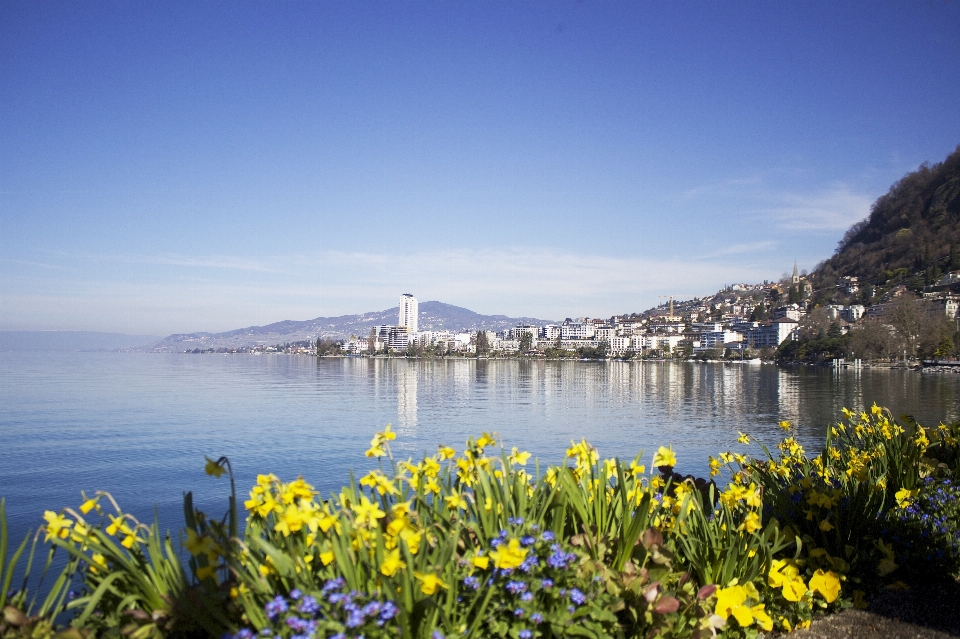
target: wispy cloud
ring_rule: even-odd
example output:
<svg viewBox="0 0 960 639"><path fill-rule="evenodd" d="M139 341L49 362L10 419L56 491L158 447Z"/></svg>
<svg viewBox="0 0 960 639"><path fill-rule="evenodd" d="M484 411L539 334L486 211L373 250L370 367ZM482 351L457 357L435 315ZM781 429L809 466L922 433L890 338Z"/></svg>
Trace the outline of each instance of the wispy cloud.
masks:
<svg viewBox="0 0 960 639"><path fill-rule="evenodd" d="M761 241L728 245L718 250L703 255L701 259L710 259L725 256L750 254L770 251L777 247L780 243L779 241L771 240Z"/></svg>
<svg viewBox="0 0 960 639"><path fill-rule="evenodd" d="M743 193L745 188L755 189L763 185L763 178L758 175L754 175L737 178L733 178L700 184L680 192L677 197L687 200L697 199L708 195L713 196L725 194L735 194L739 195Z"/></svg>
<svg viewBox="0 0 960 639"><path fill-rule="evenodd" d="M23 276L5 278L0 284L4 307L2 328L42 327L68 329L77 326L131 332L163 333L224 330L286 319L305 319L378 310L395 306L399 293L410 292L422 300L436 299L485 313L557 319L577 315L606 316L616 312L638 311L656 305L661 294L689 297L711 293L727 283L759 281L771 274L717 256L694 259L661 259L654 256L620 257L574 253L541 248L518 247L506 249L455 249L400 253L330 251L307 255L263 257L253 260L219 256L125 257L131 268L120 271L105 261L100 268L76 269L71 277L55 279ZM766 243L729 247L735 251L760 250Z"/></svg>
<svg viewBox="0 0 960 639"><path fill-rule="evenodd" d="M836 185L827 190L812 194L784 194L780 196L780 203L772 206L768 209L779 221L784 228L792 230L813 230L836 231L844 230L868 215L874 198L863 194L853 192L850 188L844 185Z"/></svg>
<svg viewBox="0 0 960 639"><path fill-rule="evenodd" d="M281 272L264 260L221 255L205 256L189 256L167 253L152 255L129 255L123 254L109 255L90 255L89 258L98 260L136 264L147 264L177 266L193 268L204 268L247 271L270 272Z"/></svg>

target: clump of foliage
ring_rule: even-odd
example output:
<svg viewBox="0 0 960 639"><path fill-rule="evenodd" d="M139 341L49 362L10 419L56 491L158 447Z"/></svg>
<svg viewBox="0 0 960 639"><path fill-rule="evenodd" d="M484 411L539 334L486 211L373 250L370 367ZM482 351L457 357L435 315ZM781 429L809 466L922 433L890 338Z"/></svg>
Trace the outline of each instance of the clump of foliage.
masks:
<svg viewBox="0 0 960 639"><path fill-rule="evenodd" d="M498 637L516 639L575 637L754 637L760 632L806 627L816 614L864 604L875 590L912 576L905 566L927 558L950 570L958 569L958 481L960 477L960 424L929 429L875 406L861 413L844 410L844 420L830 428L823 450L809 455L792 435L789 422L775 452L763 447L759 459L726 451L709 460L712 481L677 474L675 452L662 446L653 454L649 473L640 455L631 460L603 459L587 441L571 442L564 465L529 472L530 453L504 448L491 433L470 439L462 453L444 445L419 459L395 460L390 447L395 435L389 426L375 435L366 454L375 468L324 499L302 477L286 482L273 475L260 475L242 505L247 521L241 535L241 511L228 459L207 460L207 473L232 478L227 512L219 521L194 508L189 494L185 500L186 526L179 539L189 560L183 564L173 538L135 520L104 492L85 499L79 508L45 513L43 533L52 553L66 550L69 560L42 605L29 602L25 585L5 600L3 638L100 635L139 639L194 636L384 638ZM6 594L13 569L26 549L27 539L0 570ZM723 487L714 483L725 469L730 480ZM741 433L741 444L755 441Z"/></svg>

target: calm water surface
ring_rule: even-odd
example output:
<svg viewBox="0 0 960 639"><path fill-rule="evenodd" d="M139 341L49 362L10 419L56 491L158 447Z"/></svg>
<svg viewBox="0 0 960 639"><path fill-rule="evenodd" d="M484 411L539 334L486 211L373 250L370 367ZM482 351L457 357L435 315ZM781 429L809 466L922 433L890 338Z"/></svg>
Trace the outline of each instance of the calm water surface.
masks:
<svg viewBox="0 0 960 639"><path fill-rule="evenodd" d="M645 449L646 461L659 444L676 447L680 472L706 473L706 457L721 450L746 448L735 443L739 429L772 443L778 440L777 422L786 419L798 424L798 436L809 449L819 447L826 425L838 418L841 406L860 407L876 402L930 424L958 418L960 376L881 370L783 369L771 365L490 361L456 360L429 362L398 360L331 359L291 356L82 353L0 353L0 496L5 496L14 535L36 526L44 510L79 504L80 491L109 490L126 510L147 521L157 513L164 527L180 527L182 492L192 490L199 504L218 517L225 509L228 483L203 474L204 456L229 455L244 495L258 473L272 472L287 480L302 475L326 494L344 484L350 470L363 473L374 464L363 455L374 432L391 422L398 434L393 453L400 458L434 451L440 442L460 447L468 436L485 431L499 431L506 445L528 450L545 462L558 463L571 439L587 438L606 456L630 457Z"/></svg>

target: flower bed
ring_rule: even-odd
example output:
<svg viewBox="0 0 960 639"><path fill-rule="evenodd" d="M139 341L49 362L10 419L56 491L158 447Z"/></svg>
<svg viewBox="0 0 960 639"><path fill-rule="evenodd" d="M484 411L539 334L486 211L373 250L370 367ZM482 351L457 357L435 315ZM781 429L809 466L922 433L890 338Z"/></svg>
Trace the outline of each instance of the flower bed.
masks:
<svg viewBox="0 0 960 639"><path fill-rule="evenodd" d="M208 460L208 474L232 478L228 513L222 520L210 518L185 499L186 527L178 537L190 560L182 564L175 540L123 512L107 493L97 493L76 509L45 513L44 541L69 558L42 601L30 600L26 586L11 590L12 570L27 553L28 539L1 570L5 616L0 636L45 636L66 624L72 637L121 634L135 638L183 636L380 638L509 637L752 637L761 632L807 626L815 614L862 605L882 587L904 587L919 556L956 570L960 562L960 536L957 532L960 424L927 429L875 406L867 413L844 412L844 420L830 428L823 451L811 457L788 432L777 448L755 458L726 452L709 461L713 479L727 467L731 480L724 486L674 473L674 451L660 447L647 470L642 460L603 459L586 441L570 443L567 465L533 471L529 453L504 449L490 433L468 441L462 453L446 446L419 460L394 460L389 446L395 435L388 427L375 435L367 455L378 467L324 500L302 477L286 482L272 475L260 475L247 500L238 503L228 459ZM243 535L239 533L241 512L247 520Z"/></svg>

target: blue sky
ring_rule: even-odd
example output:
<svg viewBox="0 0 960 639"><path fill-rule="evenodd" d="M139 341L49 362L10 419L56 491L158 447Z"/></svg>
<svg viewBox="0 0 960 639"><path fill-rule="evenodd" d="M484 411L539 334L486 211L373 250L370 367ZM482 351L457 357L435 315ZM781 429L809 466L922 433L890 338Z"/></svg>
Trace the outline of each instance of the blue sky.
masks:
<svg viewBox="0 0 960 639"><path fill-rule="evenodd" d="M940 162L960 141L960 2L845 3L823 2L654 3L618 2L3 2L0 18L0 330L69 329L161 334L211 330L388 308L402 291L487 312L553 318L637 311L656 304L661 294L710 294L723 284L777 278L796 261L808 270L831 254L841 236L893 182L925 161Z"/></svg>

